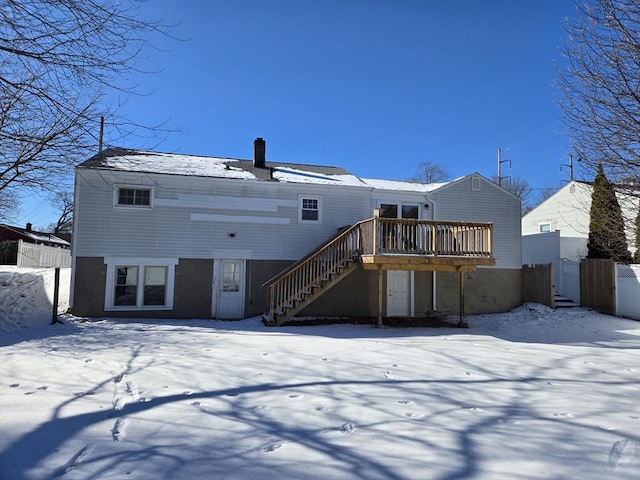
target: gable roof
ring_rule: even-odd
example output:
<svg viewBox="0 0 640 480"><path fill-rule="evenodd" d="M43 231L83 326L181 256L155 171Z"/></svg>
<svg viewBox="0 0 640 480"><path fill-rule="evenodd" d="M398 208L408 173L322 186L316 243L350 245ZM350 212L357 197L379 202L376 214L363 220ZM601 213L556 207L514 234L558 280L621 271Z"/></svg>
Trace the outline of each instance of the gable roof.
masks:
<svg viewBox="0 0 640 480"><path fill-rule="evenodd" d="M56 245L62 247L69 248L71 243L55 235L49 233L39 232L26 228L17 227L4 224L0 224L0 228L3 228L23 237L32 243L42 243Z"/></svg>
<svg viewBox="0 0 640 480"><path fill-rule="evenodd" d="M288 183L301 183L367 186L361 179L340 167L310 165L267 161L265 168L255 167L252 160L165 153L119 148L109 148L79 165L79 169L97 169L175 175L253 180L260 181L276 181Z"/></svg>

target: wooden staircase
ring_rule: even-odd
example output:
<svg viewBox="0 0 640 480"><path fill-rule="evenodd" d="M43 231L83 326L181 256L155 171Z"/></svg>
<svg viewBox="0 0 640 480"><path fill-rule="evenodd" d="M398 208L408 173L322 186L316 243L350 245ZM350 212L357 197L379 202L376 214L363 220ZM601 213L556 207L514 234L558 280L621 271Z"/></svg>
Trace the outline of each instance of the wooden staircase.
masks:
<svg viewBox="0 0 640 480"><path fill-rule="evenodd" d="M371 229L371 223L368 219L354 225L336 235L293 265L264 284L268 287L269 300L268 311L265 315L265 323L280 326L343 279L358 267L357 261L361 253L361 238L368 225Z"/></svg>
<svg viewBox="0 0 640 480"><path fill-rule="evenodd" d="M262 286L268 288L268 306L264 318L265 324L281 326L299 312L342 280L361 264L363 268L379 270L378 281L378 316L381 317L382 293L381 270L430 270L459 272L472 271L479 265L489 266L496 264L492 252L493 224L481 223L382 218L375 216L344 229Z"/></svg>

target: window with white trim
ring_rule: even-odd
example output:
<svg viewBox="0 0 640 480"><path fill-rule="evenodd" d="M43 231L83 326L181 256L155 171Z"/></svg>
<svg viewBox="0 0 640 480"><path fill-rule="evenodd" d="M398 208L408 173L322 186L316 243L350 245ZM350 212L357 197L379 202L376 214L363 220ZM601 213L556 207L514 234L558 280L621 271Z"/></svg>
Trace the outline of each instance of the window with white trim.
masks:
<svg viewBox="0 0 640 480"><path fill-rule="evenodd" d="M170 310L173 306L174 281L176 260L164 260L150 259L134 261L130 259L107 259L107 279L105 295L105 310Z"/></svg>
<svg viewBox="0 0 640 480"><path fill-rule="evenodd" d="M543 223L539 224L539 232L542 233L547 233L551 231L551 224L549 223Z"/></svg>
<svg viewBox="0 0 640 480"><path fill-rule="evenodd" d="M116 205L130 207L152 207L152 188L148 187L141 187L119 186L116 190Z"/></svg>
<svg viewBox="0 0 640 480"><path fill-rule="evenodd" d="M313 196L302 196L302 194L299 198L299 222L310 222L317 223L321 222L321 198Z"/></svg>

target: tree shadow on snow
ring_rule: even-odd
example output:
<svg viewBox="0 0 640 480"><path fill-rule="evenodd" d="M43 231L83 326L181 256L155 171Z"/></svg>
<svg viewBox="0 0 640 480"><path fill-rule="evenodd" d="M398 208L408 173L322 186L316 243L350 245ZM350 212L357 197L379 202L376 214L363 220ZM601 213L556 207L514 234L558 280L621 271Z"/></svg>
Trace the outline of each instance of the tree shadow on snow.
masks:
<svg viewBox="0 0 640 480"><path fill-rule="evenodd" d="M31 468L40 466L72 439L79 443L81 431L103 422L111 422L110 437L100 442L121 442L126 420L139 418L156 409L171 407L171 417L161 420L154 432L163 432L163 423L172 424L163 435L147 440L139 437L118 449L83 444L69 459L50 472L50 478L62 477L74 469L99 469L96 478L111 474L131 473L141 466L145 474L152 464L156 470L155 478L191 478L198 465L206 465L208 477L285 478L289 473L296 478L365 478L396 479L407 478L406 472L430 471L429 477L438 480L454 480L503 473L487 470L487 453L496 440L485 440L495 434L510 441L504 447L515 459L548 458L571 465L576 478L608 466L593 454L601 451L601 445L591 439L590 431L602 432L601 426L573 421L562 412L552 415L537 399L537 392L556 382L615 388L617 383L555 376L556 369L569 369L569 365L526 366L526 373L505 377L477 365L471 360L460 368L475 369L473 378L410 379L347 380L336 378L303 382L263 383L213 390L171 394L120 404L114 394L113 408L106 411L95 408L75 414L70 406L113 383L118 388L129 376L147 368L135 365L140 356L140 348L133 348L127 365L122 371L59 405L50 419L24 434L0 453L0 473L3 478L29 478ZM310 392L333 402L332 423L321 427L316 420L307 423L290 417L286 411L277 414L268 410L269 395L280 394L291 398ZM313 454L306 460L299 460L309 467L288 472L286 464L296 465L295 458L275 465L268 455L289 445ZM402 447L371 453L366 438L374 442L381 438L390 445L403 446L424 455L406 456ZM495 398L477 399L470 404L468 393L488 384L495 384ZM344 436L366 432L364 443L342 441ZM615 436L640 446L640 437L616 432ZM421 405L426 413L421 417L407 418L407 408L418 409ZM317 401L308 405L311 415L320 415ZM204 427L209 416L214 425L225 426L217 429ZM189 420L195 423L181 432L180 424ZM529 476L524 470L519 478L540 478L538 474ZM196 438L194 425L201 428ZM580 439L579 449L575 448L576 439ZM238 469L229 472L231 463ZM356 408L342 410L343 405ZM355 420L354 411L361 412ZM459 364L460 358L450 358Z"/></svg>

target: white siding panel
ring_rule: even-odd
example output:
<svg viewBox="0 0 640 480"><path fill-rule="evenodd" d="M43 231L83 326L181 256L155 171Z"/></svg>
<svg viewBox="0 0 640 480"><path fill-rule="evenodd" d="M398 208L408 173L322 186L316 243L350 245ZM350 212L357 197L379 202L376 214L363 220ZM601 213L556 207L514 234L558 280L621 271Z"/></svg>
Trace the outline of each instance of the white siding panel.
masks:
<svg viewBox="0 0 640 480"><path fill-rule="evenodd" d="M294 260L304 255L336 232L338 228L371 217L369 188L327 186L244 180L238 180L115 172L77 169L78 201L76 216L76 256L136 256L202 258L214 258L218 251L238 251L251 252L251 259L273 259ZM113 207L113 184L154 186L155 203L152 209ZM322 200L322 222L318 225L298 222L298 194L320 196ZM255 218L270 218L269 223L256 223ZM217 221L200 221L212 214ZM246 221L238 221L240 215L247 216ZM239 201L230 206L234 197ZM269 212L265 213L265 205L269 205ZM225 202L216 202L223 197ZM194 222L193 215L200 220Z"/></svg>
<svg viewBox="0 0 640 480"><path fill-rule="evenodd" d="M540 233L539 225L549 223L551 231L559 230L562 237L577 237L588 238L589 215L591 200L591 187L580 183L573 183L565 186L554 195L522 217L522 231L524 235Z"/></svg>
<svg viewBox="0 0 640 480"><path fill-rule="evenodd" d="M429 198L435 202L435 219L452 221L489 222L494 224L493 238L494 254L496 261L496 268L511 268L518 269L522 267L521 239L521 203L519 199L501 189L494 184L480 176L480 190L472 190L472 176L470 175L448 185L430 194Z"/></svg>

